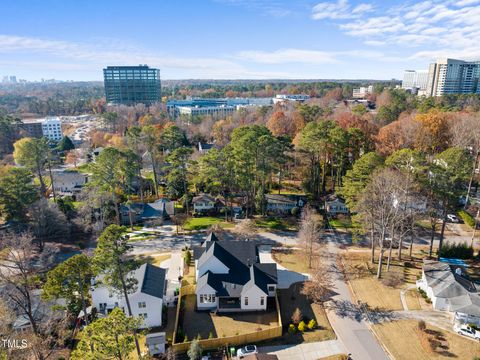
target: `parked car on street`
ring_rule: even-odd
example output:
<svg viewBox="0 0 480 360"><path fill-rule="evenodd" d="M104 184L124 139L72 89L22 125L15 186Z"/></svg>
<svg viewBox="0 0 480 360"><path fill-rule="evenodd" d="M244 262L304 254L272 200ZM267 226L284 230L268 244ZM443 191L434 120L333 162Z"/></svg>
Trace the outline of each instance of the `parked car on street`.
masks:
<svg viewBox="0 0 480 360"><path fill-rule="evenodd" d="M257 348L255 345L247 345L247 346L240 348L237 351L237 356L239 359L243 359L244 357L248 355L256 354L258 353Z"/></svg>
<svg viewBox="0 0 480 360"><path fill-rule="evenodd" d="M455 324L454 327L454 331L455 331L460 335L466 336L477 340L480 340L480 332L467 325L463 324Z"/></svg>

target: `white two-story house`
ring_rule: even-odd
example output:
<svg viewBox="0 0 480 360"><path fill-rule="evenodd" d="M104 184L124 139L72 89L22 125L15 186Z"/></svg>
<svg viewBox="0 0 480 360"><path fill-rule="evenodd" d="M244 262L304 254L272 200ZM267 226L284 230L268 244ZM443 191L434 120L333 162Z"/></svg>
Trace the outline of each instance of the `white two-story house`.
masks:
<svg viewBox="0 0 480 360"><path fill-rule="evenodd" d="M133 316L143 318L142 328L158 327L162 325L162 318L163 298L165 294L166 286L166 270L162 268L149 264L144 264L129 274L130 277L136 280L136 285L129 295L129 299ZM101 283L101 275L92 281L91 294L92 300L92 304L100 314L106 315L116 307L121 308L128 315L128 310L123 293L116 292Z"/></svg>
<svg viewBox="0 0 480 360"><path fill-rule="evenodd" d="M212 233L202 245L194 249L197 282L196 286L197 310L215 310L219 312L256 311L266 310L268 298L275 297L277 282L277 269L275 263L260 263L256 243L249 241L221 241Z"/></svg>
<svg viewBox="0 0 480 360"><path fill-rule="evenodd" d="M74 195L80 193L83 187L87 182L88 178L86 174L77 171L67 170L52 170L53 185L55 190L56 194L61 195Z"/></svg>
<svg viewBox="0 0 480 360"><path fill-rule="evenodd" d="M216 209L217 203L216 199L212 196L207 194L200 194L200 195L193 197L192 202L195 213L205 213L214 212Z"/></svg>

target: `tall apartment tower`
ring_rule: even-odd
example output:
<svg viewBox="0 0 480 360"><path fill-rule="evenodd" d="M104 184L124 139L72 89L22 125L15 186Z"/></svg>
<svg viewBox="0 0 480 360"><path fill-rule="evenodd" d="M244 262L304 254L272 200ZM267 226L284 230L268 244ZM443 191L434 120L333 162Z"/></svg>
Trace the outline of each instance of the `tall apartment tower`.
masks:
<svg viewBox="0 0 480 360"><path fill-rule="evenodd" d="M402 84L402 88L409 90L417 89L420 91L425 91L427 87L428 77L428 70L405 70L403 79Z"/></svg>
<svg viewBox="0 0 480 360"><path fill-rule="evenodd" d="M142 103L148 105L152 104L161 100L161 91L160 70L148 67L147 65L140 65L138 66L109 66L103 70L104 76L104 82L106 99L107 103L131 105L138 103Z"/></svg>
<svg viewBox="0 0 480 360"><path fill-rule="evenodd" d="M469 62L461 60L449 59L442 59L429 65L429 66L426 96L441 96L445 94L479 93L480 93L479 79L480 77L480 61L473 62Z"/></svg>

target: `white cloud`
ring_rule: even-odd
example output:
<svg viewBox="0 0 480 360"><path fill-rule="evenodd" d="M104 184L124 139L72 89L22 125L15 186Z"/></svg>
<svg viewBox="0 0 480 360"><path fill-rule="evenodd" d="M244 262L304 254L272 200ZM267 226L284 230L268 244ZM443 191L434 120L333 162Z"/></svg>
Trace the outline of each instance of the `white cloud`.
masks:
<svg viewBox="0 0 480 360"><path fill-rule="evenodd" d="M296 49L281 49L270 52L264 51L242 51L237 54L237 58L240 59L258 63L270 64L291 63L308 63L319 64L336 62L336 60L331 53L320 51Z"/></svg>
<svg viewBox="0 0 480 360"><path fill-rule="evenodd" d="M347 0L339 0L336 2L325 2L319 3L313 7L312 12L312 18L316 20L329 19L349 19L356 18L367 12L373 11L373 5L365 3L360 4L353 8L351 6Z"/></svg>
<svg viewBox="0 0 480 360"><path fill-rule="evenodd" d="M434 57L438 54L449 56L462 56L470 59L480 53L480 42L478 41L480 33L480 6L476 6L480 0L426 0L413 4L405 4L388 8L382 11L375 9L375 14L365 14L360 18L350 17L351 21L347 22L341 20L349 18L349 4L344 0L336 3L337 14L332 17L323 12L321 16L337 20L339 29L349 36L361 38L365 45L379 47L388 47L392 49L411 49L417 47L422 50L409 55L419 58L430 56ZM322 3L322 9L327 9L327 3ZM313 10L315 14L315 6Z"/></svg>
<svg viewBox="0 0 480 360"><path fill-rule="evenodd" d="M271 51L244 51L237 53L234 58L262 64L285 64L294 63L316 65L339 63L356 58L373 59L387 61L402 61L402 58L392 56L388 56L379 51L365 50L327 51L323 51L289 48L291 49L282 49Z"/></svg>

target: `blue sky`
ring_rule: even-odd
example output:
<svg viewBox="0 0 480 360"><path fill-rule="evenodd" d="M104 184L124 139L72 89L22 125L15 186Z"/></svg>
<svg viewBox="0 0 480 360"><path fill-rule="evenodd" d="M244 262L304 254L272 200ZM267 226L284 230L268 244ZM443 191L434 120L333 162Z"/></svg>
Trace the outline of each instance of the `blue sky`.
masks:
<svg viewBox="0 0 480 360"><path fill-rule="evenodd" d="M160 68L163 79L262 79L266 78L379 79L401 78L404 69L426 69L429 62L440 57L451 57L471 60L480 58L480 0L373 1L339 0L332 1L284 0L128 0L5 0L0 3L0 76L11 75L30 80L53 78L64 80L102 80L102 67L109 65L146 64Z"/></svg>

